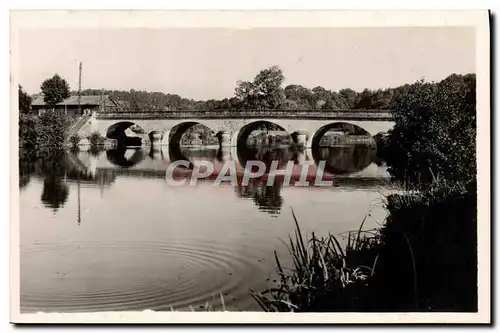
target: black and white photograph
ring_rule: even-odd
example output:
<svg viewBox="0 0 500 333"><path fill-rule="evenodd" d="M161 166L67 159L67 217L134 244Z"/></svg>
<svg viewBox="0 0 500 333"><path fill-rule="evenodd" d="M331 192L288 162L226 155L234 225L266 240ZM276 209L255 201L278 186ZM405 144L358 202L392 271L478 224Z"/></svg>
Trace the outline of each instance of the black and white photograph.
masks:
<svg viewBox="0 0 500 333"><path fill-rule="evenodd" d="M487 11L392 12L210 11L177 12L153 11L12 11L11 16L11 172L11 321L20 323L151 322L300 322L319 323L419 322L486 323L490 321L489 119L489 15Z"/></svg>

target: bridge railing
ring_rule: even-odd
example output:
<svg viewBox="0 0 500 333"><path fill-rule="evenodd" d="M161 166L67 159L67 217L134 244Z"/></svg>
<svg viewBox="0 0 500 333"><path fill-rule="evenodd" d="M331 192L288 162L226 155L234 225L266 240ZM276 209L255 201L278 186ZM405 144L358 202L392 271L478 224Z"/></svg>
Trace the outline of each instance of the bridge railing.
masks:
<svg viewBox="0 0 500 333"><path fill-rule="evenodd" d="M127 118L136 119L178 119L201 118L295 118L324 119L334 118L357 119L374 119L379 120L392 119L392 110L370 110L364 109L356 110L352 109L344 110L312 110L308 109L300 110L279 110L273 109L271 110L203 110L189 111L183 110L161 111L101 111L96 113L96 117L102 119L123 119Z"/></svg>

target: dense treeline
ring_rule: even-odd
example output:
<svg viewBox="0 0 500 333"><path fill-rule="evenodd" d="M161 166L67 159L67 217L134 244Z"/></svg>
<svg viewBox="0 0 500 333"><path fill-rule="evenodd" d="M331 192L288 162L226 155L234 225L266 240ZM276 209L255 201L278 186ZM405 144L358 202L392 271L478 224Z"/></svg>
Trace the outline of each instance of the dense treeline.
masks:
<svg viewBox="0 0 500 333"><path fill-rule="evenodd" d="M398 87L374 90L366 89L360 92L348 88L335 91L319 86L311 89L297 84L291 84L283 88L284 76L282 71L276 65L260 72L252 81L238 81L234 96L220 100L213 99L207 100L197 100L184 98L176 94L157 92L138 91L133 89L129 91L88 89L82 91L82 95L109 95L116 101L120 103L120 110L128 111L201 110L226 109L286 109L290 110L301 109L391 109L395 107L398 99L411 91L413 85L407 84ZM71 94L77 94L76 90Z"/></svg>
<svg viewBox="0 0 500 333"><path fill-rule="evenodd" d="M372 90L366 89L361 92L357 92L351 89L343 89L337 92L318 86L312 89L293 84L284 88L285 99L283 103L269 107L260 107L256 105L252 105L255 109L264 108L271 108L292 110L299 109L391 109L397 98L409 90L411 85L405 85L395 88ZM152 111L181 110L202 110L225 109L241 109L249 107L235 97L218 100L212 99L203 101L184 98L179 95L159 92L137 91L133 89L129 91L112 90L87 89L82 91L82 95L109 95L116 101L126 102L120 105L123 111L136 110ZM76 95L77 91L73 91L71 95Z"/></svg>

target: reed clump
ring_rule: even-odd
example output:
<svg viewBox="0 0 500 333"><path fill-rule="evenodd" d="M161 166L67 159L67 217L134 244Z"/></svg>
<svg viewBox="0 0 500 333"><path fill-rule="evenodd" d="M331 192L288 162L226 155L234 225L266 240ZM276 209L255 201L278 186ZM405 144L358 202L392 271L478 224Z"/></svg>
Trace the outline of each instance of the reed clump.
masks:
<svg viewBox="0 0 500 333"><path fill-rule="evenodd" d="M377 262L377 254L375 250L378 243L378 236L362 230L365 219L357 232L349 232L347 236L347 244L344 248L334 234L319 238L313 232L310 241L303 237L296 215L292 212L296 228L294 237L290 236L289 243L289 252L293 260L293 268L283 267L276 253L275 257L279 279L275 286L262 292L250 291L253 297L265 311L312 311L316 312L327 311L346 311L355 310L363 307L368 285L369 278L374 274Z"/></svg>

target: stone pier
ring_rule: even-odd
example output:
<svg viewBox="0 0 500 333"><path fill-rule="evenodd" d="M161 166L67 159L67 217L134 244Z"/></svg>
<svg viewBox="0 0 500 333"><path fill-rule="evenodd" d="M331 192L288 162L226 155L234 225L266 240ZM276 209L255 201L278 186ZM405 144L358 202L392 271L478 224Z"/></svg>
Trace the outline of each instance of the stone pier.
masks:
<svg viewBox="0 0 500 333"><path fill-rule="evenodd" d="M227 131L224 131L220 133L220 146L223 147L230 147L231 145L231 132Z"/></svg>
<svg viewBox="0 0 500 333"><path fill-rule="evenodd" d="M296 138L296 144L302 147L306 147L308 139L308 135L307 131L297 131Z"/></svg>
<svg viewBox="0 0 500 333"><path fill-rule="evenodd" d="M161 144L161 140L162 136L160 131L152 131L150 134L151 145L159 145Z"/></svg>

